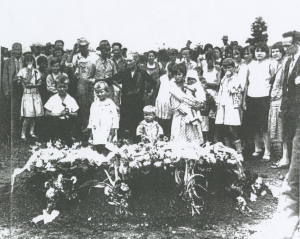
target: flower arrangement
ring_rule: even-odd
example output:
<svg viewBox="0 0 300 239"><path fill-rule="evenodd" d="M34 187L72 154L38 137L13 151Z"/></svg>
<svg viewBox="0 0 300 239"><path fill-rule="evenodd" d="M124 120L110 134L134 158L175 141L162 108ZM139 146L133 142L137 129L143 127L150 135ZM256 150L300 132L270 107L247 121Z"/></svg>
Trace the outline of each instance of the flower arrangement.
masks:
<svg viewBox="0 0 300 239"><path fill-rule="evenodd" d="M225 186L230 194L235 186L235 198L243 196L243 185L246 185L245 176L241 161L235 150L225 147L221 142L204 148L194 144L182 144L167 142L166 138L162 141L151 141L144 139L140 144L131 144L125 140L121 140L117 142L106 145L110 152L107 156L98 153L90 147L82 147L80 143L76 143L70 148L61 144L59 141L47 143L46 148L39 144L32 145L30 150L32 154L28 161L24 167L15 169L12 178L12 193L15 179L17 175L27 170L33 175L40 173L46 175L44 185L47 202L46 208L41 215L33 219L34 223L41 221L45 223L51 222L59 215L58 206L62 200L66 200L70 202L76 202L78 195L78 190L83 187L97 188L103 189L107 202L115 207L115 213L122 217L130 216L128 200L131 196L131 190L127 182L128 179L134 180L136 173L147 174L152 171L159 170L165 173L172 173L174 176L174 181L178 186L180 190L180 195L186 203L192 215L200 214L203 209L204 205L203 193L209 193L208 185L209 181L207 177L212 171L217 170L231 173L237 181ZM87 174L91 169L104 172L107 178L103 180L93 180L87 181L83 175ZM254 184L256 180L252 180L250 186ZM239 198L238 203L245 203ZM245 208L243 205L238 208Z"/></svg>

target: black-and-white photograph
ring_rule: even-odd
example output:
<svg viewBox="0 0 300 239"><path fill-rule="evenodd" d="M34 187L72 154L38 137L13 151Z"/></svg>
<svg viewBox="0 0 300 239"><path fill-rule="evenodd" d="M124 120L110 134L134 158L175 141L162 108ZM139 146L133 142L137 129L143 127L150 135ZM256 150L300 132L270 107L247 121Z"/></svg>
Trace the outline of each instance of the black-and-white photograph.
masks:
<svg viewBox="0 0 300 239"><path fill-rule="evenodd" d="M299 212L300 122L300 0L85 0L2 0L0 12L1 51L0 104L0 239L42 239L47 238L78 239L139 239L195 238L210 239L300 239Z"/></svg>

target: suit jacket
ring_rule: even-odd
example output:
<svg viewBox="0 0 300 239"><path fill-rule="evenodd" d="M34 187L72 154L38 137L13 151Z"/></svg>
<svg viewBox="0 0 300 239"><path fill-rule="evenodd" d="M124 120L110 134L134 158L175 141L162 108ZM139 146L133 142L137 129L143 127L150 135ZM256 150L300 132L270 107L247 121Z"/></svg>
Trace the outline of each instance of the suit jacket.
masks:
<svg viewBox="0 0 300 239"><path fill-rule="evenodd" d="M23 89L21 85L14 82L14 78L15 78L18 72L16 72L15 58L13 55L11 58L6 60L4 64L3 75L2 83L3 89L4 94L10 93L11 94L13 93L14 89L18 91L15 93L19 93L19 89L22 92ZM21 65L20 71L23 67L23 59L21 58Z"/></svg>
<svg viewBox="0 0 300 239"><path fill-rule="evenodd" d="M282 97L281 110L285 118L290 118L290 117L294 120L299 120L300 114L300 84L296 85L295 83L295 79L300 76L300 56L296 61L296 62L292 71L290 75L289 74L289 69L291 61L291 59L289 59L286 63L284 71L283 88L283 93Z"/></svg>

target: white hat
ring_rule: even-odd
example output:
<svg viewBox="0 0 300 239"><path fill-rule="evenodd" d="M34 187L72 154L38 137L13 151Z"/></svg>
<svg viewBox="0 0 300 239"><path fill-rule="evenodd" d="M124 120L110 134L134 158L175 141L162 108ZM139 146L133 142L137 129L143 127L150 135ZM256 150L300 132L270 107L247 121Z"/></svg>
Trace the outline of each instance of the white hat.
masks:
<svg viewBox="0 0 300 239"><path fill-rule="evenodd" d="M35 46L39 46L42 47L42 44L38 42L33 42L35 43L32 43L31 47Z"/></svg>
<svg viewBox="0 0 300 239"><path fill-rule="evenodd" d="M27 53L31 53L32 55L32 52L30 48L31 47L23 47L22 52L23 55Z"/></svg>

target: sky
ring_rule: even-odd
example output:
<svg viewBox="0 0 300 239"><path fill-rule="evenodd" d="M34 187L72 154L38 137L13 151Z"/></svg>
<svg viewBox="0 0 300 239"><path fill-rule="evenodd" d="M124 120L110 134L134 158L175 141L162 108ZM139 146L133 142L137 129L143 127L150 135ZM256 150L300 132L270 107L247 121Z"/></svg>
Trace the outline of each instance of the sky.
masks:
<svg viewBox="0 0 300 239"><path fill-rule="evenodd" d="M119 42L130 51L144 52L150 50L157 50L164 43L166 47L183 48L188 40L192 41L192 47L200 42L204 46L207 42L220 47L224 44L220 41L223 35L228 35L229 41L237 41L242 46L246 45L245 41L251 34L251 25L257 17L261 16L268 24L269 46L281 40L282 33L292 30L300 30L300 0L164 0L39 0L1 0L0 19L0 45L9 48L15 42L21 42L25 48L35 42L39 42L44 45L48 42L54 43L58 38L65 41L65 49L71 49L78 38L85 37L90 43L91 48L95 49L101 40L107 39L110 43Z"/></svg>

